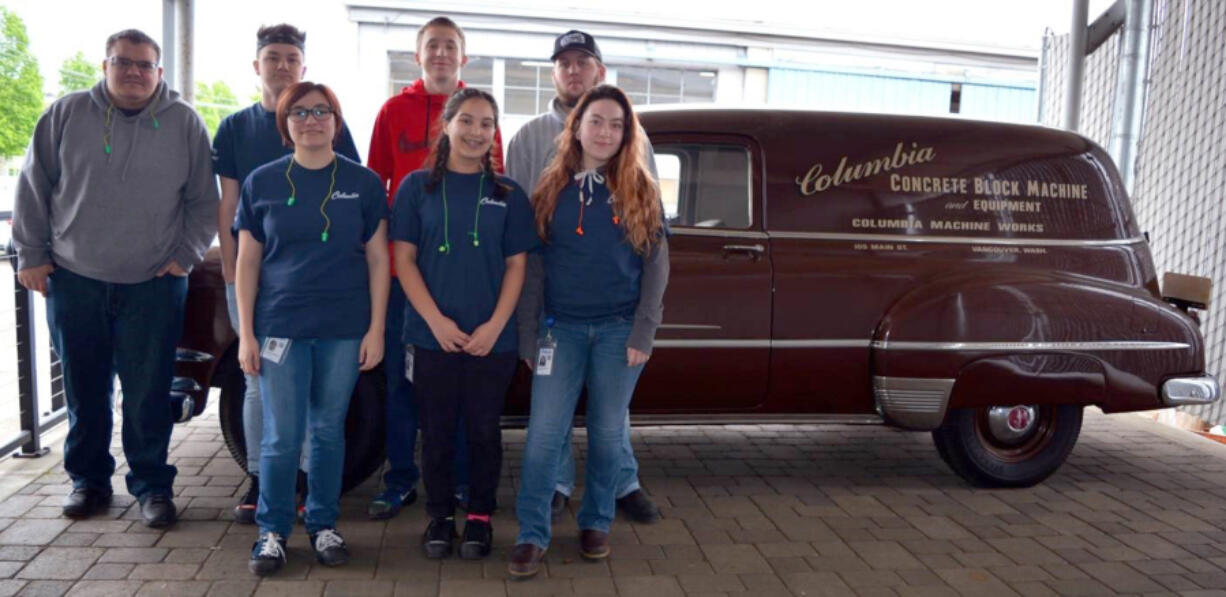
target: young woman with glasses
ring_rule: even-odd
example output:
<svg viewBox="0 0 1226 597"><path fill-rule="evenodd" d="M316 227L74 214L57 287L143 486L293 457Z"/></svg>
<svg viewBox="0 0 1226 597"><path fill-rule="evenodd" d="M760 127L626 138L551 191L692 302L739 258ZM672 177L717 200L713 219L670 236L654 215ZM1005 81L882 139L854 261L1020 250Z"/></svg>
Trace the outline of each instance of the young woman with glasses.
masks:
<svg viewBox="0 0 1226 597"><path fill-rule="evenodd" d="M255 518L261 532L250 557L249 570L261 576L278 571L286 561L285 543L295 520L295 482L305 431L309 425L311 435L305 524L316 559L328 566L348 562L348 548L336 528L344 452L344 425L350 397L360 371L373 368L381 361L389 281L386 236L386 192L376 174L333 150L342 121L339 103L328 86L303 81L287 88L278 99L276 125L292 154L255 169L243 185L234 226L239 236L236 282L240 335L238 362L245 373L258 375L263 402L263 429L259 504Z"/></svg>

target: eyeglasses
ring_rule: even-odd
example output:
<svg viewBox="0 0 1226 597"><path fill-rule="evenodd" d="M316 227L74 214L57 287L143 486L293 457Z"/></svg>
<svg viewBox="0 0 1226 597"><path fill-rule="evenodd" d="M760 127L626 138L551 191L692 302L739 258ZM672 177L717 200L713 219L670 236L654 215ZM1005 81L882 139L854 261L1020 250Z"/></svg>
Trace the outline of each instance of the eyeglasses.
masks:
<svg viewBox="0 0 1226 597"><path fill-rule="evenodd" d="M107 59L110 64L122 70L126 70L133 67L144 73L149 73L158 68L158 63L149 61L136 61L120 56L112 56Z"/></svg>
<svg viewBox="0 0 1226 597"><path fill-rule="evenodd" d="M311 108L292 108L288 114L290 119L300 122L305 121L309 116L313 116L317 120L322 121L334 114L334 110L330 107L324 106L319 106Z"/></svg>

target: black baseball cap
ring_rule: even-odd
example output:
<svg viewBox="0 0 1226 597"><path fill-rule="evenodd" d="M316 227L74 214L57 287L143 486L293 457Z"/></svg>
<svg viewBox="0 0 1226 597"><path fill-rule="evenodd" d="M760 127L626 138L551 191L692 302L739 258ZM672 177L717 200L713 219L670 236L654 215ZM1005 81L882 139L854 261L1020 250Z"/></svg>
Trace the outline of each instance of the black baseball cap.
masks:
<svg viewBox="0 0 1226 597"><path fill-rule="evenodd" d="M584 32L576 30L570 30L555 39L554 50L550 60L555 60L563 52L569 50L576 50L590 55L594 57L599 61L603 62L602 56L599 48L593 37Z"/></svg>

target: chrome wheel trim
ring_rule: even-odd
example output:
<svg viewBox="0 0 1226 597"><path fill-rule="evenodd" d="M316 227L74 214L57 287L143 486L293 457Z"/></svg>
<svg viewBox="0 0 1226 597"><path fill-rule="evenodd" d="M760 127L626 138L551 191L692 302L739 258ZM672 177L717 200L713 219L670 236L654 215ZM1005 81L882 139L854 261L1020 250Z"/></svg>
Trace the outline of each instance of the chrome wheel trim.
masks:
<svg viewBox="0 0 1226 597"><path fill-rule="evenodd" d="M987 429L993 441L1003 445L1017 445L1023 443L1032 436L1038 425L1038 408L1032 405L1016 405L989 407L987 414Z"/></svg>

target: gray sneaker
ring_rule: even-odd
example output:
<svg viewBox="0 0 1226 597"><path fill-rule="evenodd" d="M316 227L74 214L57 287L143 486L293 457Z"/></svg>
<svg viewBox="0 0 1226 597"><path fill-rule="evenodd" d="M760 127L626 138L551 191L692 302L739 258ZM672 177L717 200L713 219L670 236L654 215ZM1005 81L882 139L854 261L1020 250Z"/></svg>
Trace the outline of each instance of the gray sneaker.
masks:
<svg viewBox="0 0 1226 597"><path fill-rule="evenodd" d="M310 543L318 561L322 564L328 566L338 566L348 563L350 556L349 551L343 537L333 528L326 528L310 535Z"/></svg>

